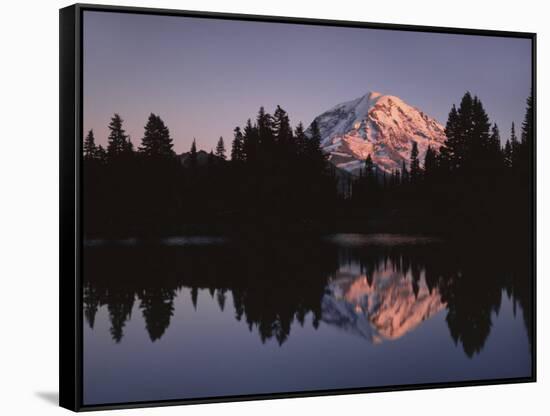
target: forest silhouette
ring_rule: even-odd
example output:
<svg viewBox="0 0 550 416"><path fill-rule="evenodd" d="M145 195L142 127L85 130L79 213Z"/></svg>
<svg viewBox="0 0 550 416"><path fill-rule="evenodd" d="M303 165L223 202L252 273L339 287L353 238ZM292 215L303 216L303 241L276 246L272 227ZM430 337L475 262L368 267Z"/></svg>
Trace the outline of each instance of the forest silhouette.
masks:
<svg viewBox="0 0 550 416"><path fill-rule="evenodd" d="M491 123L480 100L467 91L458 106L451 108L445 130L446 140L439 152L430 147L423 160L419 160L418 147L414 141L409 161L403 160L402 168L389 172L378 169L369 155L358 175L353 176L329 163L320 146L321 136L315 120L306 131L300 122L293 130L288 115L279 105L270 115L261 107L254 121L248 119L243 128L235 127L228 160L224 139L220 137L216 147L209 153L198 149L195 138L188 153L176 155L169 129L158 115L152 114L148 118L141 143L137 150L124 130L122 118L116 113L110 121L107 148L96 144L93 130L89 131L83 142L84 200L83 206L84 232L87 238L149 237L172 235L226 233L320 233L345 231L362 232L414 232L455 235L478 233L518 233L528 239L531 215L533 118L532 99L528 97L526 111L519 138L512 123L509 139L502 145L498 126Z"/></svg>

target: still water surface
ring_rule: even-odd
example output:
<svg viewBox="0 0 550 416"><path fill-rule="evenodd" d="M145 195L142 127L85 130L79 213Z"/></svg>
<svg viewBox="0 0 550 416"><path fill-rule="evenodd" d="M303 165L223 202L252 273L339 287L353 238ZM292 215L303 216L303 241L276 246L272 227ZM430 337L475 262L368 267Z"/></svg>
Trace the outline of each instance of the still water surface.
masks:
<svg viewBox="0 0 550 416"><path fill-rule="evenodd" d="M172 238L154 244L128 240L112 243L93 241L86 243L84 259L84 401L86 405L125 402L384 386L423 383L526 377L531 375L530 332L531 292L525 257L462 247L420 237L344 234L319 240L252 242L235 242L223 238L193 237Z"/></svg>

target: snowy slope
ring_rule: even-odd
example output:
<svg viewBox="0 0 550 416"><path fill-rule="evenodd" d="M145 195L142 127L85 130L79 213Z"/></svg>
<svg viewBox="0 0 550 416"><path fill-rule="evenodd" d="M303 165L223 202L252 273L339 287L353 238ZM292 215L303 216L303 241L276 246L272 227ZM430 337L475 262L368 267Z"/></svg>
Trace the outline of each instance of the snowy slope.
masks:
<svg viewBox="0 0 550 416"><path fill-rule="evenodd" d="M353 173L358 173L369 153L375 164L381 169L389 173L393 169L400 168L404 160L408 168L413 141L417 142L421 163L429 145L438 151L445 139L444 127L435 120L416 108L409 105L397 97L371 92L354 100L339 104L315 118L320 128L323 150L329 154L329 160L338 167Z"/></svg>

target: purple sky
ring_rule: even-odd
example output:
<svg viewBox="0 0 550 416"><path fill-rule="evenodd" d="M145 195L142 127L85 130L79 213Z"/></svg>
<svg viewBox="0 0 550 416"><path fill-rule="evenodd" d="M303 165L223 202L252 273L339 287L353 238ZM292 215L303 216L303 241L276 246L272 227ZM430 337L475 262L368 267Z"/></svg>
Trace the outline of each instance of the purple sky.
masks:
<svg viewBox="0 0 550 416"><path fill-rule="evenodd" d="M254 118L261 104L271 113L278 103L289 113L293 126L300 120L307 126L315 116L341 102L353 99L372 91L398 96L445 124L451 104L458 102L467 89L479 96L492 120L499 125L503 139L507 138L512 121L521 123L531 84L531 40L506 38L406 32L383 30L237 21L86 11L84 15L84 130L93 128L98 143L106 145L107 125L113 113L119 112L135 146L139 145L148 115L153 112L161 116L170 129L176 152L187 151L194 136L199 148L209 151L222 135L229 150L233 127L245 124L247 118Z"/></svg>

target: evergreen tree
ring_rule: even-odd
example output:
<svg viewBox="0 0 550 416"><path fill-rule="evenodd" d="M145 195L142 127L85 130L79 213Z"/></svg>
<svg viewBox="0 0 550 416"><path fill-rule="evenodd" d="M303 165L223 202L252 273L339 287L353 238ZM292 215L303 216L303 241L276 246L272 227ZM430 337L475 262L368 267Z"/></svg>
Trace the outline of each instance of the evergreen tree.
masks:
<svg viewBox="0 0 550 416"><path fill-rule="evenodd" d="M223 160L226 160L226 153L223 137L220 136L216 147L215 156Z"/></svg>
<svg viewBox="0 0 550 416"><path fill-rule="evenodd" d="M322 139L320 130L318 124L317 120L315 120L311 123L310 130L310 139L314 144L316 146L320 147L321 143L321 139Z"/></svg>
<svg viewBox="0 0 550 416"><path fill-rule="evenodd" d="M190 151L189 156L189 164L192 169L196 168L198 163L197 157L197 153L196 140L194 137L193 140Z"/></svg>
<svg viewBox="0 0 550 416"><path fill-rule="evenodd" d="M474 108L477 107L476 99L471 96L470 92L466 92L462 99L459 107L457 111L457 130L456 134L457 144L455 148L455 168L458 169L464 168L472 159L473 136L475 131L474 112Z"/></svg>
<svg viewBox="0 0 550 416"><path fill-rule="evenodd" d="M532 96L527 97L527 104L524 119L522 123L521 138L521 143L519 149L519 154L518 158L524 178L527 173L529 167L530 155L530 149L532 145L533 141L534 127L533 129L534 120L534 116L532 104Z"/></svg>
<svg viewBox="0 0 550 416"><path fill-rule="evenodd" d="M120 114L115 113L112 118L110 122L108 127L110 131L108 138L108 144L107 149L108 157L112 159L116 158L123 154L128 150L128 146L127 142L128 138L122 126L123 121L119 115Z"/></svg>
<svg viewBox="0 0 550 416"><path fill-rule="evenodd" d="M275 140L277 143L285 148L289 147L292 142L292 130L289 119L288 114L278 105L274 113L273 118L273 132Z"/></svg>
<svg viewBox="0 0 550 416"><path fill-rule="evenodd" d="M493 154L498 153L500 150L500 134L499 129L496 123L494 123L491 129L491 134L489 140L489 144L490 152Z"/></svg>
<svg viewBox="0 0 550 416"><path fill-rule="evenodd" d="M482 167L490 151L491 146L489 130L491 126L490 125L488 116L484 109L482 104L478 97L473 97L469 92L465 92L458 109L453 105L448 118L445 131L447 137L443 147L440 149L439 164L443 171L453 172L459 170L465 169L469 171L473 168L477 168Z"/></svg>
<svg viewBox="0 0 550 416"><path fill-rule="evenodd" d="M269 152L272 148L274 142L273 123L273 119L271 115L265 111L263 105L259 110L257 117L257 127L258 131L259 141L260 148L263 148L265 152Z"/></svg>
<svg viewBox="0 0 550 416"><path fill-rule="evenodd" d="M490 156L491 152L490 132L491 126L488 116L479 98L476 96L473 101L472 112L472 121L467 121L468 125L472 124L472 130L470 135L467 134L468 148L471 152L467 155L471 160L468 162L475 164L484 164L486 158Z"/></svg>
<svg viewBox="0 0 550 416"><path fill-rule="evenodd" d="M157 115L151 113L149 116L148 121L145 127L144 137L142 139L142 143L139 149L140 152L145 155L151 157L171 157L175 156L173 149L173 141L170 135L169 130L161 118Z"/></svg>
<svg viewBox="0 0 550 416"><path fill-rule="evenodd" d="M258 130L257 126L253 126L251 121L249 118L244 128L243 139L243 150L244 156L247 162L254 162L257 160L259 143Z"/></svg>
<svg viewBox="0 0 550 416"><path fill-rule="evenodd" d="M241 162L245 160L244 149L244 139L240 127L236 127L234 130L234 138L232 143L231 154L231 160L235 162Z"/></svg>
<svg viewBox="0 0 550 416"><path fill-rule="evenodd" d="M517 138L515 130L515 123L512 123L510 135L511 154L512 166L514 168L519 166L520 146L520 144Z"/></svg>
<svg viewBox="0 0 550 416"><path fill-rule="evenodd" d="M300 155L305 155L307 152L308 144L308 140L312 139L308 139L305 133L304 128L302 123L300 122L295 129L295 133L294 133L296 144L297 149L297 153Z"/></svg>
<svg viewBox="0 0 550 416"><path fill-rule="evenodd" d="M512 151L512 147L510 141L511 140L507 140L504 147L503 152L504 166L508 168L511 168L513 163Z"/></svg>
<svg viewBox="0 0 550 416"><path fill-rule="evenodd" d="M95 139L94 134L92 128L88 133L84 140L83 147L83 151L84 159L89 160L91 160L96 159L97 153L97 148L95 144Z"/></svg>
<svg viewBox="0 0 550 416"><path fill-rule="evenodd" d="M425 156L424 165L424 174L426 178L430 178L434 176L436 174L437 168L437 158L435 150L433 150L431 146L428 146Z"/></svg>
<svg viewBox="0 0 550 416"><path fill-rule="evenodd" d="M410 172L411 182L416 183L420 177L421 172L420 168L420 164L418 156L419 155L417 142L413 140L412 150L411 148L410 165Z"/></svg>
<svg viewBox="0 0 550 416"><path fill-rule="evenodd" d="M533 122L534 124L533 115L532 96L529 96L526 101L527 103L526 111L522 125L521 139L521 143L526 145L530 145L532 141L533 133Z"/></svg>
<svg viewBox="0 0 550 416"><path fill-rule="evenodd" d="M321 133L318 124L315 119L310 126L310 135L309 140L306 140L305 155L306 157L314 162L317 168L321 171L325 169L326 156L324 154L321 148Z"/></svg>
<svg viewBox="0 0 550 416"><path fill-rule="evenodd" d="M103 164L107 163L108 155L106 150L102 145L98 145L97 147L96 156L97 160L101 163Z"/></svg>
<svg viewBox="0 0 550 416"><path fill-rule="evenodd" d="M491 168L496 168L502 166L503 160L503 154L501 150L501 142L499 129L496 123L494 123L491 129L491 133L489 139L488 147L487 158L490 164Z"/></svg>
<svg viewBox="0 0 550 416"><path fill-rule="evenodd" d="M454 103L449 114L445 130L446 139L443 147L441 148L439 156L439 164L444 171L452 171L457 169L461 164L462 158L463 156L461 151L462 147L461 139L459 133L459 121L458 112Z"/></svg>

